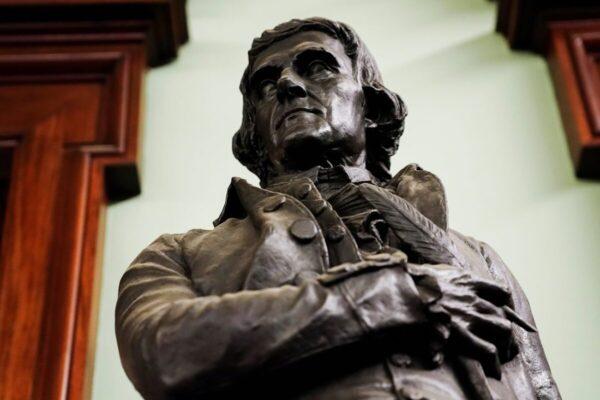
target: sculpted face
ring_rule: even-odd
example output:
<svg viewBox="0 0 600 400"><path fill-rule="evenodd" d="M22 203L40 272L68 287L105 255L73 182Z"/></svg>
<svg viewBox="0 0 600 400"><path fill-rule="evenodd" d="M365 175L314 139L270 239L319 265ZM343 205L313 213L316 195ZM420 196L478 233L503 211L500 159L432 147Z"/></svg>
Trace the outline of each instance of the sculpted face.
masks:
<svg viewBox="0 0 600 400"><path fill-rule="evenodd" d="M275 43L260 53L253 64L250 79L250 95L256 107L255 130L262 138L275 173L303 170L318 165L342 165L364 166L366 156L365 147L365 110L362 86L354 76L352 63L340 42L324 33L315 31L299 33Z"/></svg>

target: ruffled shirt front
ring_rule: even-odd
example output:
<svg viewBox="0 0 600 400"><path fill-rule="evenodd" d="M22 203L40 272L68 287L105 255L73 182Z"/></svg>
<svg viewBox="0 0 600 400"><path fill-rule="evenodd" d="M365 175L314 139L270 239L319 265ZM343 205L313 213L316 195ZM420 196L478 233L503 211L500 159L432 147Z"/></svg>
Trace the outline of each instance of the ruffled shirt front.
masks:
<svg viewBox="0 0 600 400"><path fill-rule="evenodd" d="M328 201L350 231L361 251L367 253L376 253L381 251L390 244L390 237L387 224L383 219L379 211L365 200L358 189L359 183L368 183L379 184L376 178L371 175L368 170L359 167L339 166L328 168L318 166L308 170L295 174L279 176L273 179L270 185L276 185L298 179L308 178L314 183L324 199Z"/></svg>

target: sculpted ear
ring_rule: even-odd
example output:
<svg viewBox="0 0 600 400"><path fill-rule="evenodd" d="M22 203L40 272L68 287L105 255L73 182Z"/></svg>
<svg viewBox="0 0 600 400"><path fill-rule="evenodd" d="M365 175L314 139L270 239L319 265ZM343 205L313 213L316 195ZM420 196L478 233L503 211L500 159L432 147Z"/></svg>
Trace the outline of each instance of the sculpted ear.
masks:
<svg viewBox="0 0 600 400"><path fill-rule="evenodd" d="M396 94L381 86L363 86L363 91L365 98L365 102L367 110L366 117L366 128L373 128L382 125L394 124L403 120L406 115L406 108L401 98Z"/></svg>

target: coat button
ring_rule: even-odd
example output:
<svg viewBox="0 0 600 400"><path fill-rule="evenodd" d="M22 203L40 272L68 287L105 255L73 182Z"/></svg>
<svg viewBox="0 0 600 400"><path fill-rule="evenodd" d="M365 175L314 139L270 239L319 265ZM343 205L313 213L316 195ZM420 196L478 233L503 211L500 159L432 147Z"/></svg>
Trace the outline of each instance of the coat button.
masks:
<svg viewBox="0 0 600 400"><path fill-rule="evenodd" d="M297 196L299 199L303 199L307 197L309 193L312 189L310 184L306 183L304 183L299 186L297 190Z"/></svg>
<svg viewBox="0 0 600 400"><path fill-rule="evenodd" d="M326 235L328 240L332 241L333 242L338 242L343 238L346 233L346 230L340 225L335 225L329 228L328 229Z"/></svg>
<svg viewBox="0 0 600 400"><path fill-rule="evenodd" d="M309 242L316 237L318 232L318 228L312 220L308 219L301 219L296 221L291 225L290 230L291 235L299 241L302 242Z"/></svg>
<svg viewBox="0 0 600 400"><path fill-rule="evenodd" d="M402 396L408 400L428 400L430 397L423 394L419 389L411 387L402 387L399 392Z"/></svg>
<svg viewBox="0 0 600 400"><path fill-rule="evenodd" d="M271 212L275 211L281 207L285 202L286 200L285 196L278 196L270 200L264 207L263 205L263 210L266 212Z"/></svg>
<svg viewBox="0 0 600 400"><path fill-rule="evenodd" d="M321 214L327 209L328 205L328 204L325 200L321 199L316 202L311 208L313 209L311 210L315 216L319 216Z"/></svg>

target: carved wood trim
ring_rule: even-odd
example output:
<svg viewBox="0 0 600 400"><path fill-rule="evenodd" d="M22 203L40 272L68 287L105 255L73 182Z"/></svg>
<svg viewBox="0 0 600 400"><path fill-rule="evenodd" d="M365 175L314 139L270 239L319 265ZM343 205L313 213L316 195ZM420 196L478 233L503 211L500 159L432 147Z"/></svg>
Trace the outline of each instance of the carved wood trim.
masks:
<svg viewBox="0 0 600 400"><path fill-rule="evenodd" d="M185 10L186 0L0 0L0 41L3 45L26 46L43 42L48 45L63 43L80 44L104 42L129 42L136 39L145 41L149 67L165 64L175 58L179 47L188 40L188 35Z"/></svg>
<svg viewBox="0 0 600 400"><path fill-rule="evenodd" d="M600 179L600 5L597 1L583 0L560 0L549 2L538 2L531 0L500 0L497 30L505 35L512 48L535 51L545 56L548 61L571 155L577 176L583 178Z"/></svg>
<svg viewBox="0 0 600 400"><path fill-rule="evenodd" d="M138 166L140 99L145 66L164 63L174 56L186 34L183 2L162 0L56 1L0 0L0 157L10 155L12 160L0 163L0 181L9 189L0 194L0 204L6 203L1 223L0 250L0 349L0 399L86 399L90 393L95 338L104 207L108 202L123 199L139 193ZM42 17L42 11L52 7L51 17ZM118 18L110 20L112 6Z"/></svg>
<svg viewBox="0 0 600 400"><path fill-rule="evenodd" d="M555 23L550 26L550 42L547 56L559 104L572 159L579 177L600 179L600 47L600 20L595 23L585 22L569 22Z"/></svg>

